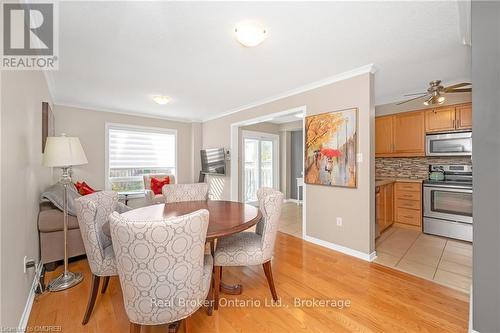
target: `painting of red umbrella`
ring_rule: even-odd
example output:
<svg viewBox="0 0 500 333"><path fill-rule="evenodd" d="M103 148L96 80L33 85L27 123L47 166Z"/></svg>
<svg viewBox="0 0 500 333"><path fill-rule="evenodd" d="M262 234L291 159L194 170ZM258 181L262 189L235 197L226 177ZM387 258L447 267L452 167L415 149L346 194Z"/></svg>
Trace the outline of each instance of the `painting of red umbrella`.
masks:
<svg viewBox="0 0 500 333"><path fill-rule="evenodd" d="M342 154L340 150L336 149L328 148L323 148L325 149L321 149L320 153L330 159L335 157L339 157Z"/></svg>
<svg viewBox="0 0 500 333"><path fill-rule="evenodd" d="M357 108L343 110L305 117L305 164L304 168L305 172L304 179L307 184L320 185L349 187L354 188L357 186L356 158L357 144Z"/></svg>

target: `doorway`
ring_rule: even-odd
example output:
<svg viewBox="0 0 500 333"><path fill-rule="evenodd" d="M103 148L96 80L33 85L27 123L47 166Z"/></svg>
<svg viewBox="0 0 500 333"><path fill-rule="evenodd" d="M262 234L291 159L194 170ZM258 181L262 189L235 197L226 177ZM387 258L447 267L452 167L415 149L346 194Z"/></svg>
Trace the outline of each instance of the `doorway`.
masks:
<svg viewBox="0 0 500 333"><path fill-rule="evenodd" d="M243 189L243 200L247 203L257 203L257 192L260 187L271 187L279 190L279 136L273 134L243 130L242 133L242 156L243 166L242 171Z"/></svg>

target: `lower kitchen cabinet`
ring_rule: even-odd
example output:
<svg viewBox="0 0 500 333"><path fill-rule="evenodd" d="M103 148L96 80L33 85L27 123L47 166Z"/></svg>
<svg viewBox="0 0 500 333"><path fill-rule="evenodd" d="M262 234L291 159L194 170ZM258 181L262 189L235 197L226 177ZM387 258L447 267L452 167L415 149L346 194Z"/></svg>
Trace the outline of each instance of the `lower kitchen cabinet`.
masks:
<svg viewBox="0 0 500 333"><path fill-rule="evenodd" d="M422 183L404 182L397 182L395 185L394 197L395 195L395 222L416 227L421 228L422 224Z"/></svg>
<svg viewBox="0 0 500 333"><path fill-rule="evenodd" d="M379 232L382 232L394 223L394 183L383 185L377 187L376 200L376 217L377 223L379 227Z"/></svg>

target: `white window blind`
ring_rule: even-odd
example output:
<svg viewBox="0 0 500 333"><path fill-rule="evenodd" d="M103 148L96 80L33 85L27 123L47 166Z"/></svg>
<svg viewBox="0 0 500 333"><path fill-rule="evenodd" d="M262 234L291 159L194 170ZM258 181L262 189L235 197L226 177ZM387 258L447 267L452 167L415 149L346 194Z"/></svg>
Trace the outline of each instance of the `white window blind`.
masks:
<svg viewBox="0 0 500 333"><path fill-rule="evenodd" d="M140 191L144 189L143 178L144 174L170 173L175 175L176 171L176 132L172 130L168 130L138 127L130 127L118 125L107 125L108 160L107 167L108 187L115 191L122 192L127 192Z"/></svg>

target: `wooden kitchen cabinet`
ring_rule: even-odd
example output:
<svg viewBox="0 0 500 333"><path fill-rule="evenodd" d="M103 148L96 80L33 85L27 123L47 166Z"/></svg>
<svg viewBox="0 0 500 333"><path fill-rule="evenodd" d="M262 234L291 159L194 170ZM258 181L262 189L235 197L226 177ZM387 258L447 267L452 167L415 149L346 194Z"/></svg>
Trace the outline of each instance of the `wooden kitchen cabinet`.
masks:
<svg viewBox="0 0 500 333"><path fill-rule="evenodd" d="M425 134L424 111L417 111L415 112L408 112L394 115L378 117L375 120L375 157L404 157L425 156Z"/></svg>
<svg viewBox="0 0 500 333"><path fill-rule="evenodd" d="M387 154L391 154L393 150L393 116L384 116L375 118L375 152L376 156Z"/></svg>
<svg viewBox="0 0 500 333"><path fill-rule="evenodd" d="M472 129L472 106L471 102L466 104L462 105L456 107L456 128L457 130L468 129Z"/></svg>
<svg viewBox="0 0 500 333"><path fill-rule="evenodd" d="M425 137L426 133L448 132L453 131L468 130L472 128L472 103L460 104L417 111L413 111L378 117L375 118L375 157L412 157L425 156Z"/></svg>
<svg viewBox="0 0 500 333"><path fill-rule="evenodd" d="M394 115L393 124L393 152L394 156L425 156L425 116L423 111L417 111L415 112L408 112Z"/></svg>
<svg viewBox="0 0 500 333"><path fill-rule="evenodd" d="M427 133L433 132L437 132L450 131L455 130L455 122L456 116L455 107L445 107L443 108L438 108L432 109L425 111L425 128Z"/></svg>
<svg viewBox="0 0 500 333"><path fill-rule="evenodd" d="M394 190L394 209L395 215L394 220L399 223L416 227L421 230L422 222L422 184L418 182L396 182Z"/></svg>
<svg viewBox="0 0 500 333"><path fill-rule="evenodd" d="M425 111L425 119L426 133L455 131L462 130L467 130L472 128L472 104L470 103L463 104L431 109Z"/></svg>
<svg viewBox="0 0 500 333"><path fill-rule="evenodd" d="M378 186L378 190L376 194L376 217L377 223L379 227L379 231L382 232L394 223L394 185L391 183L382 186Z"/></svg>

